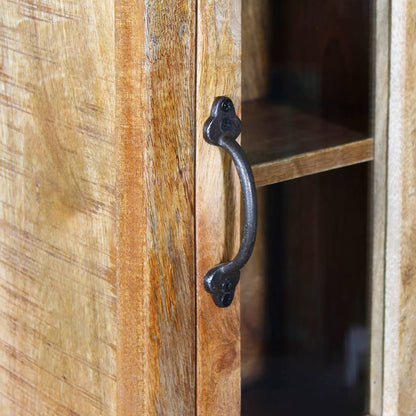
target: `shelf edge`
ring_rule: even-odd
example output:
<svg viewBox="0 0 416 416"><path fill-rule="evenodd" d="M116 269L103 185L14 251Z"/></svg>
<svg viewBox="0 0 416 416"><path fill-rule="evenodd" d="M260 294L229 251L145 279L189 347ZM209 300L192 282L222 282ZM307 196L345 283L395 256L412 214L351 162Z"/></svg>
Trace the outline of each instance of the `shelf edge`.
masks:
<svg viewBox="0 0 416 416"><path fill-rule="evenodd" d="M368 138L341 145L296 155L288 158L252 165L252 168L257 188L276 183L309 175L373 160L373 138Z"/></svg>

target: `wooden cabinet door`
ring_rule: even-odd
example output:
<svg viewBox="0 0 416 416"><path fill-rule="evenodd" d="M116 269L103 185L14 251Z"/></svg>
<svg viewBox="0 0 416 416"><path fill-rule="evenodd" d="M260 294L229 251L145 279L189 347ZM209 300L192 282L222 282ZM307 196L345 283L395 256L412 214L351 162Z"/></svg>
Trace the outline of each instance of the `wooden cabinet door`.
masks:
<svg viewBox="0 0 416 416"><path fill-rule="evenodd" d="M414 200L414 169L415 110L414 99L416 87L415 68L415 7L411 1L395 2L376 0L372 3L373 39L373 63L372 74L374 121L373 119L374 154L361 160L375 159L372 178L371 213L372 252L371 257L371 324L369 404L371 415L403 415L411 413L415 405L415 362L416 340L414 316L416 294L414 280L415 259L412 255L415 217ZM214 265L232 257L238 245L239 211L238 207L239 186L230 164L230 159L202 140L202 126L208 115L214 96L229 95L240 110L240 33L239 28L240 2L230 0L222 2L198 1L196 88L196 216L197 342L196 407L198 415L240 414L240 353L239 300L237 296L232 307L224 310L216 308L205 292L202 283L205 272ZM369 149L367 145L359 150Z"/></svg>
<svg viewBox="0 0 416 416"><path fill-rule="evenodd" d="M82 416L195 415L195 356L194 195L196 2L192 0L170 2L118 0L16 1L0 0L0 280L0 415L77 415Z"/></svg>
<svg viewBox="0 0 416 416"><path fill-rule="evenodd" d="M241 0L214 1L204 0L198 2L197 16L196 115L196 264L196 309L197 313L196 362L197 367L196 388L196 414L199 416L240 415L240 322L239 293L229 308L218 308L203 287L203 277L209 269L222 262L231 260L237 251L240 238L240 187L235 171L231 165L231 158L217 147L207 144L202 137L203 125L210 114L214 98L218 96L229 96L233 101L241 118L240 56L241 40Z"/></svg>

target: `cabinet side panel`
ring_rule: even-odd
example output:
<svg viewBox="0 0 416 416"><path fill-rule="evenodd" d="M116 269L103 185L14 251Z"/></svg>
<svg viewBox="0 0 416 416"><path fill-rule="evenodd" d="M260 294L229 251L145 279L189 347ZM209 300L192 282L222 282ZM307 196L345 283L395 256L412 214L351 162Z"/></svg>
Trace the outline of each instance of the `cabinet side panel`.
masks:
<svg viewBox="0 0 416 416"><path fill-rule="evenodd" d="M416 51L414 46L416 42L416 3L410 1L392 2L391 9L391 29L390 69L391 73L390 82L388 149L387 164L387 202L386 257L385 324L384 349L383 410L383 415L405 416L414 413L416 406L416 286L415 273L416 263L415 259L416 205L415 193L416 173Z"/></svg>
<svg viewBox="0 0 416 416"><path fill-rule="evenodd" d="M235 103L237 112L241 114L241 94L240 89L241 7L240 0L213 1L201 0L198 4L197 59L197 93L196 211L197 301L197 414L201 416L240 415L240 310L238 293L230 307L222 309L215 306L209 294L204 290L203 279L206 272L215 265L231 259L236 253L240 235L239 200L240 191L237 176L231 165L231 159L219 148L206 143L203 138L203 125L210 113L214 97L222 95L229 96Z"/></svg>
<svg viewBox="0 0 416 416"><path fill-rule="evenodd" d="M401 254L402 258L400 278L401 291L400 295L399 348L399 381L398 388L399 392L398 399L399 406L398 415L403 416L415 411L416 407L416 302L416 282L415 278L416 260L415 254L416 250L415 234L416 230L416 193L415 189L416 179L416 51L416 4L412 1L407 1L405 15L405 59L403 63L404 79L402 103L403 117L403 127L401 141L402 148L401 155L402 172L401 195L402 204L401 211Z"/></svg>
<svg viewBox="0 0 416 416"><path fill-rule="evenodd" d="M116 414L116 358L115 223L115 189L116 171L114 127L114 33L113 4L111 0L22 1L0 0L0 298L0 414L5 415L71 415L88 416Z"/></svg>
<svg viewBox="0 0 416 416"><path fill-rule="evenodd" d="M120 137L119 190L119 227L118 268L120 348L118 358L118 373L120 378L118 412L119 416L154 415L195 415L195 313L194 218L195 47L195 4L194 0L166 1L144 1L118 0L116 4L117 96L117 117Z"/></svg>
<svg viewBox="0 0 416 416"><path fill-rule="evenodd" d="M402 220L402 245L401 252L402 258L400 283L401 287L400 302L399 357L400 361L399 380L399 410L398 415L404 416L415 412L416 406L416 273L416 143L416 13L416 5L414 1L406 1L406 58L404 64L405 75L404 94L403 98L404 104L404 117L402 142L403 146L401 157L403 179L401 192L403 205L401 210Z"/></svg>

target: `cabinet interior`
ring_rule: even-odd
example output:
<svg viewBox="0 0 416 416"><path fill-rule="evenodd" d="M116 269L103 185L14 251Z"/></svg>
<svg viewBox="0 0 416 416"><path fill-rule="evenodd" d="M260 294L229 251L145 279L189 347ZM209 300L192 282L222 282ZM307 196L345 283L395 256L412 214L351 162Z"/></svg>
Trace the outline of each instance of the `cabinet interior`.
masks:
<svg viewBox="0 0 416 416"><path fill-rule="evenodd" d="M366 411L366 372L368 289L368 204L370 163L373 152L370 111L371 91L370 3L363 0L304 0L298 1L242 0L242 110L243 128L242 143L252 166L258 188L259 206L259 232L253 257L242 273L241 286L242 372L242 414L246 416L269 414L302 414L310 408L322 415L334 413L349 416ZM355 358L360 361L352 381L348 381L350 361Z"/></svg>
<svg viewBox="0 0 416 416"><path fill-rule="evenodd" d="M335 168L371 160L373 143L369 133L370 69L369 32L370 24L369 15L370 1L352 0L348 2L323 0L319 1L303 0L299 2L263 0L242 0L242 48L243 144L253 168L256 182L261 186Z"/></svg>

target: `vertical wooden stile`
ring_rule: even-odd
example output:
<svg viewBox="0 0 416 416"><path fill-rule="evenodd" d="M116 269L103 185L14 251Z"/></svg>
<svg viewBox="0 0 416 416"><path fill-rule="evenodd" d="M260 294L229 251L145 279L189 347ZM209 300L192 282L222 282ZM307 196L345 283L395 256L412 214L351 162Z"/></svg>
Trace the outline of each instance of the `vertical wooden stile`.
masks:
<svg viewBox="0 0 416 416"><path fill-rule="evenodd" d="M119 415L193 415L195 410L195 300L194 257L194 126L195 74L194 70L195 2L191 0L176 1L174 6L167 2L135 2L124 0L116 2L117 100L117 115L120 146L119 175L119 213L118 268L120 349L118 354L119 378Z"/></svg>
<svg viewBox="0 0 416 416"><path fill-rule="evenodd" d="M238 248L240 231L239 216L240 207L239 202L240 189L237 176L231 165L231 158L226 155L217 147L205 143L202 133L204 123L209 116L214 98L221 95L229 96L234 102L237 112L241 117L241 94L240 89L241 7L240 0L226 0L222 1L200 0L198 4L197 52L196 123L196 223L197 313L197 416L213 416L220 415L235 416L240 414L240 331L239 298L238 292L231 307L223 309L216 307L210 296L203 288L203 278L208 269L223 261L229 260L235 255Z"/></svg>
<svg viewBox="0 0 416 416"><path fill-rule="evenodd" d="M387 144L389 75L390 21L390 6L388 0L374 0L373 5L373 35L372 44L374 61L372 71L374 79L373 86L373 103L374 125L373 129L374 141L374 160L371 180L372 184L371 211L372 248L371 267L370 302L370 329L371 339L370 343L369 400L369 409L371 415L381 415L382 409L383 367L384 307L385 246L386 208L386 160Z"/></svg>
<svg viewBox="0 0 416 416"><path fill-rule="evenodd" d="M411 414L416 407L415 387L416 383L416 313L415 246L416 212L415 186L416 180L416 55L416 6L413 1L391 2L391 25L389 102L386 197L385 301L384 324L383 394L382 416L402 416Z"/></svg>

